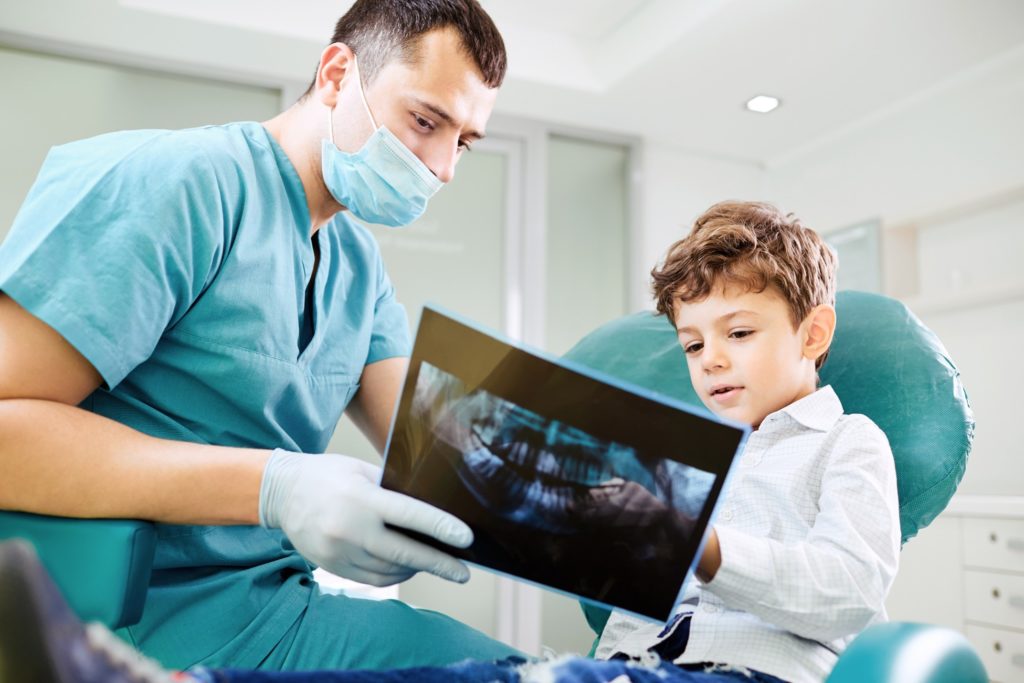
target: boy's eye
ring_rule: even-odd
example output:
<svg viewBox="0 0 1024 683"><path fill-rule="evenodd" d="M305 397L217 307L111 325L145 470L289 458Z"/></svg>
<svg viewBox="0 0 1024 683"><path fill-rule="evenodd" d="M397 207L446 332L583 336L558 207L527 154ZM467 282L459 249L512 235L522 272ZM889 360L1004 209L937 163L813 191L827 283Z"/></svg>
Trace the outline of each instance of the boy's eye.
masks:
<svg viewBox="0 0 1024 683"><path fill-rule="evenodd" d="M752 330L737 330L732 332L730 336L738 339L747 337L753 334L755 332Z"/></svg>
<svg viewBox="0 0 1024 683"><path fill-rule="evenodd" d="M692 342L683 346L684 351L686 354L690 354L698 352L702 348L703 344L700 342Z"/></svg>

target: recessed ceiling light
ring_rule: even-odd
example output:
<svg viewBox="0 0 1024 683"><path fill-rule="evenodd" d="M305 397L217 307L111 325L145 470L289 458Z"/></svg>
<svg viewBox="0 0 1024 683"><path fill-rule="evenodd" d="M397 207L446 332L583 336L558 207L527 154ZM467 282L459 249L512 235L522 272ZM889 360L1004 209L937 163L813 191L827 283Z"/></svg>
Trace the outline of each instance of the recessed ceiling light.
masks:
<svg viewBox="0 0 1024 683"><path fill-rule="evenodd" d="M772 111L778 107L780 103L779 99L775 97L763 95L759 95L750 99L746 104L746 108L751 111L759 113L767 113Z"/></svg>

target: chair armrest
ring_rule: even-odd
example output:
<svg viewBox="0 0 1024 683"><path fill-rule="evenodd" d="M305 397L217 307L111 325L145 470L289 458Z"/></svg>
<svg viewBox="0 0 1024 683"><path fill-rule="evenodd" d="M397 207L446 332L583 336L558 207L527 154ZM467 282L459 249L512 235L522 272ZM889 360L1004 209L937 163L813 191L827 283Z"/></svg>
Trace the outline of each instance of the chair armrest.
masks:
<svg viewBox="0 0 1024 683"><path fill-rule="evenodd" d="M988 678L983 663L973 648L962 634L949 628L908 622L890 622L869 627L856 638L841 655L835 668L827 679L827 683L862 683L867 680L877 683L988 683Z"/></svg>
<svg viewBox="0 0 1024 683"><path fill-rule="evenodd" d="M593 658L596 652L597 646L604 628L611 614L610 610L606 608L597 606L581 600L579 603L582 609L587 622L596 635L590 650L587 656Z"/></svg>
<svg viewBox="0 0 1024 683"><path fill-rule="evenodd" d="M0 539L21 538L33 544L41 561L73 610L85 621L100 621L112 629L134 624L140 619L150 579L155 547L155 528L152 523L133 520L88 520L45 516L14 512L0 512Z"/></svg>

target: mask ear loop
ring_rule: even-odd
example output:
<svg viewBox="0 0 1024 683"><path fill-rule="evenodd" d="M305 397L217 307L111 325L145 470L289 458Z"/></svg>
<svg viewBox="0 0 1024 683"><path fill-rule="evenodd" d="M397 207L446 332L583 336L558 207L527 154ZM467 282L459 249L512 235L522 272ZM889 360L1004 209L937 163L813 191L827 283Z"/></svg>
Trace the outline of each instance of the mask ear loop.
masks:
<svg viewBox="0 0 1024 683"><path fill-rule="evenodd" d="M360 97L372 126L375 131L379 128L371 112L366 99L358 65L357 56L353 52L353 59L354 71L359 87Z"/></svg>
<svg viewBox="0 0 1024 683"><path fill-rule="evenodd" d="M331 106L327 112L329 136L330 143L336 147L336 144L334 139L333 122L333 116L334 106Z"/></svg>

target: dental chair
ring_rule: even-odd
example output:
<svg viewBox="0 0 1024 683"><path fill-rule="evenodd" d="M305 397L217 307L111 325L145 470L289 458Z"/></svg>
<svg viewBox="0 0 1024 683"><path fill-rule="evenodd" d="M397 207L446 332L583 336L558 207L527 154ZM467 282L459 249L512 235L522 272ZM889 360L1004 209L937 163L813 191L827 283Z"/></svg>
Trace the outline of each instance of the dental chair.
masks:
<svg viewBox="0 0 1024 683"><path fill-rule="evenodd" d="M834 344L820 373L822 384L832 384L848 413L862 413L874 420L890 439L897 471L903 543L913 537L943 510L963 476L973 434L974 421L959 375L938 339L900 303L887 297L857 292L840 292L837 298L838 322ZM0 511L0 538L24 537L34 544L42 561L79 617L115 628L135 623L141 617L156 538L150 523L127 520L76 520ZM841 656L827 683L982 683L988 680L982 662L963 636L956 631L922 624L890 623L873 626L858 636ZM690 384L683 352L667 319L640 312L609 323L586 336L565 357L574 362L694 405L702 406ZM600 635L609 611L586 604L583 608L589 625Z"/></svg>
<svg viewBox="0 0 1024 683"><path fill-rule="evenodd" d="M974 420L959 374L939 340L901 302L879 295L844 290L837 295L838 324L828 358L819 371L822 386L831 384L847 412L867 415L886 433L892 449L897 473L902 543L907 542L942 512L962 479L973 436ZM950 629L914 623L885 623L868 628L851 643L828 679L828 683L969 683L989 681L980 659L962 634ZM566 359L704 409L690 382L685 357L669 320L644 312L617 319L590 333L565 355ZM609 616L608 610L581 603L589 625L599 636Z"/></svg>

